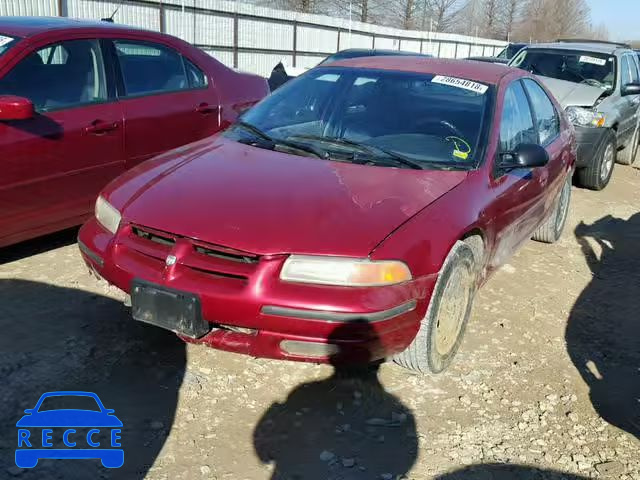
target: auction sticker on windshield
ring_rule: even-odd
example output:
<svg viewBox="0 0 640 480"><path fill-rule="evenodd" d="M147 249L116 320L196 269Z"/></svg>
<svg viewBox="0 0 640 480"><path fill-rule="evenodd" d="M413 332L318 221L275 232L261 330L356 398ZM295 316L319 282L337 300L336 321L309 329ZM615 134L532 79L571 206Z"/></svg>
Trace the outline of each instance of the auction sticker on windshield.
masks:
<svg viewBox="0 0 640 480"><path fill-rule="evenodd" d="M584 56L580 56L579 61L581 63L586 63L600 66L604 66L606 64L606 60L599 58L583 55Z"/></svg>
<svg viewBox="0 0 640 480"><path fill-rule="evenodd" d="M14 38L6 36L0 35L0 47L1 47L13 41L14 39Z"/></svg>
<svg viewBox="0 0 640 480"><path fill-rule="evenodd" d="M455 77L444 76L440 75L435 75L432 80L432 83L436 83L450 86L460 88L467 90L472 91L479 94L484 94L488 90L488 86L483 84Z"/></svg>

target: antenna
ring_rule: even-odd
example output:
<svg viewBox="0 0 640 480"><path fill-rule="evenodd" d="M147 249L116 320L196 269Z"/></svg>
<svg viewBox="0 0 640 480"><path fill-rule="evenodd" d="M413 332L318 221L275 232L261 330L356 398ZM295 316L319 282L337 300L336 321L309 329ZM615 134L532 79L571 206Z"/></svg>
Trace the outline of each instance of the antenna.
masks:
<svg viewBox="0 0 640 480"><path fill-rule="evenodd" d="M110 17L100 19L104 22L114 23L114 17L118 11L120 7L119 5L113 12Z"/></svg>

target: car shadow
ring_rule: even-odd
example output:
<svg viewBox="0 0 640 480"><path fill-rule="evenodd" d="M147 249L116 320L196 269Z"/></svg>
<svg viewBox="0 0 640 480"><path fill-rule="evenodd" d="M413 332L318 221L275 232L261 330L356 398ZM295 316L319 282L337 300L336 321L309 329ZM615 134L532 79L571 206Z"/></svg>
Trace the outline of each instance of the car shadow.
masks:
<svg viewBox="0 0 640 480"><path fill-rule="evenodd" d="M79 227L75 227L33 239L28 240L23 242L5 247L0 247L0 265L15 261L76 243Z"/></svg>
<svg viewBox="0 0 640 480"><path fill-rule="evenodd" d="M471 466L435 477L435 480L586 480L588 478L558 471L542 469L526 466L503 464L484 464Z"/></svg>
<svg viewBox="0 0 640 480"><path fill-rule="evenodd" d="M627 220L606 216L590 225L582 223L576 227L575 234L592 274L592 279L582 292L572 308L566 332L566 343L571 359L590 389L591 402L598 413L604 420L640 439L640 212Z"/></svg>
<svg viewBox="0 0 640 480"><path fill-rule="evenodd" d="M300 385L289 393L284 403L275 403L264 413L254 430L254 449L260 461L273 467L272 480L295 479L314 480L339 479L404 478L416 460L418 446L415 419L410 410L396 397L385 391L378 377L379 363L366 365L367 357L360 355L358 359L362 366L344 366L339 355L331 358L335 370L329 378ZM370 324L362 322L354 332L353 325L337 327L330 337L336 339L376 338Z"/></svg>
<svg viewBox="0 0 640 480"><path fill-rule="evenodd" d="M141 479L145 477L165 442L174 420L179 390L183 381L186 359L185 344L171 333L132 321L127 309L119 302L107 297L80 290L21 280L0 280L0 330L0 406L0 445L4 451L12 454L0 456L0 476L11 473L23 479L80 479L92 478ZM17 445L17 421L22 417L24 409L33 408L43 392L74 390L96 392L106 409L115 409L115 414L123 423L121 438L125 461L121 468L106 469L96 460L40 460L34 469L19 470L13 463L13 452ZM62 434L54 430L54 436ZM36 446L40 440L36 435Z"/></svg>

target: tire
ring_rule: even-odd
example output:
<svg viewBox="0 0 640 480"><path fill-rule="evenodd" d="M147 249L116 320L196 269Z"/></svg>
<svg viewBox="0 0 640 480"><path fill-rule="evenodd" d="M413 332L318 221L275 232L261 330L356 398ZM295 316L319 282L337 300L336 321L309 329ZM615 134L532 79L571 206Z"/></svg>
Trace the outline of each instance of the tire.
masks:
<svg viewBox="0 0 640 480"><path fill-rule="evenodd" d="M640 125L637 125L634 132L631 140L629 144L623 150L618 152L617 158L617 162L624 165L632 165L635 161L638 149L638 145L640 138Z"/></svg>
<svg viewBox="0 0 640 480"><path fill-rule="evenodd" d="M472 247L463 241L457 241L444 261L440 274L436 282L426 314L422 320L418 333L406 350L394 356L394 361L405 368L425 374L437 374L446 369L451 363L461 344L472 307L477 285L478 268ZM448 312L449 321L443 324Z"/></svg>
<svg viewBox="0 0 640 480"><path fill-rule="evenodd" d="M614 131L610 129L606 132L606 137L600 149L590 164L586 167L582 168L577 171L578 181L581 186L598 191L604 189L609 182L613 171L616 155L616 139Z"/></svg>
<svg viewBox="0 0 640 480"><path fill-rule="evenodd" d="M561 236L565 226L568 214L571 196L571 180L569 177L562 188L550 217L536 230L532 237L533 240L545 243L555 243Z"/></svg>

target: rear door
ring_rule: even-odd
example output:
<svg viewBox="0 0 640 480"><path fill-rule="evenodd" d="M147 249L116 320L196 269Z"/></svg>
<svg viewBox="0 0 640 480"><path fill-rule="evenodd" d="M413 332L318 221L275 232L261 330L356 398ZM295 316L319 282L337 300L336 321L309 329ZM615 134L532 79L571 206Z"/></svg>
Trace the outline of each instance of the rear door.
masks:
<svg viewBox="0 0 640 480"><path fill-rule="evenodd" d="M128 168L155 155L213 134L219 130L219 99L212 80L205 73L203 69L171 47L157 43L137 40L116 39L111 42L111 52L119 68L121 79L118 95L126 119L125 146Z"/></svg>
<svg viewBox="0 0 640 480"><path fill-rule="evenodd" d="M79 39L47 44L35 45L5 71L0 74L0 94L26 97L32 101L36 110L34 117L28 120L0 122L0 245L80 223L91 211L97 194L106 183L124 170L124 156L122 112L107 85L108 70L105 66L100 42L95 39Z"/></svg>
<svg viewBox="0 0 640 480"><path fill-rule="evenodd" d="M538 143L546 149L549 155L549 162L547 166L535 169L542 188L537 208L533 213L533 217L540 223L548 217L563 186L565 177L562 171L567 171L571 156L570 147L560 135L560 116L553 103L541 85L532 79L523 79L522 83L529 98L538 134Z"/></svg>
<svg viewBox="0 0 640 480"><path fill-rule="evenodd" d="M619 127L619 148L621 143L626 143L633 134L638 122L637 114L640 103L640 95L630 95L622 98L620 104L622 109ZM628 84L640 83L640 77L634 54L624 54L621 58L621 88Z"/></svg>

